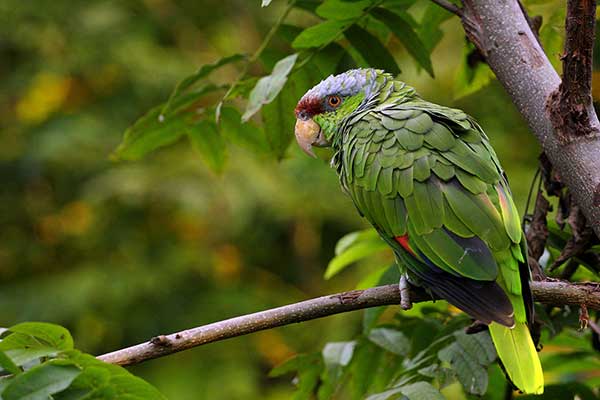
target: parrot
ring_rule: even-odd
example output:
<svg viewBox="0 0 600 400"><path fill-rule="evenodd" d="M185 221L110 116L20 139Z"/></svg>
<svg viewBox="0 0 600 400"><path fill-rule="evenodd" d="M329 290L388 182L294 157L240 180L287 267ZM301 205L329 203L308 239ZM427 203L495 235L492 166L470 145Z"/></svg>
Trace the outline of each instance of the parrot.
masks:
<svg viewBox="0 0 600 400"><path fill-rule="evenodd" d="M481 323L487 325L498 356L510 381L523 393L543 394L544 380L540 360L529 329L533 319L533 298L530 287L531 275L527 260L526 243L519 218L505 174L487 136L477 122L463 111L429 102L421 98L414 88L380 69L364 68L329 76L304 94L295 107L295 135L298 145L308 154L314 157L313 147L331 147L331 168L336 170L343 191L348 194L360 215L366 219L393 251L402 274L400 286L402 308L410 308L408 282L422 287L431 294L445 300Z"/></svg>

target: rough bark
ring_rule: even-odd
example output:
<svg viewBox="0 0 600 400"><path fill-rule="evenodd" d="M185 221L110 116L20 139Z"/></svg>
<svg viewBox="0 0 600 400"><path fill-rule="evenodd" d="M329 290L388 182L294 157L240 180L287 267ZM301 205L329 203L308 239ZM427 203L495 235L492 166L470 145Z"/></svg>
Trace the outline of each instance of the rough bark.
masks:
<svg viewBox="0 0 600 400"><path fill-rule="evenodd" d="M563 126L569 126L565 121L573 117L568 114L558 113L547 108L551 95L559 90L561 80L546 56L529 26L525 16L517 0L463 0L463 7L460 13L465 32L484 56L500 82L504 87L536 136L553 165L560 174L561 180L567 185L598 237L600 237L600 139L598 134L600 126L597 116L590 104L585 108L587 120L577 119L578 124L585 123L584 134L569 134L569 140L564 140L557 132ZM580 37L585 34L573 29L568 35ZM579 0L583 7L588 7L589 0ZM580 57L568 57L569 62L577 62ZM573 39L575 48L581 44L577 39ZM571 81L580 79L576 76L566 80ZM589 32L589 27L580 29L584 32ZM593 35L586 40L593 43ZM574 66L564 72L570 73Z"/></svg>
<svg viewBox="0 0 600 400"><path fill-rule="evenodd" d="M557 91L553 92L548 101L548 106L552 122L556 130L557 138L564 143L568 143L582 136L593 136L598 134L596 127L591 124L590 114L594 112L591 93L592 75L592 57L595 33L595 18L596 4L595 0L569 0L567 6L567 13L565 27L566 33L565 50L562 56L563 68L562 81Z"/></svg>
<svg viewBox="0 0 600 400"><path fill-rule="evenodd" d="M260 312L254 313L167 335L160 335L144 343L99 356L98 358L109 363L123 365L131 365L198 346L263 330L319 318L340 313L377 306L400 304L399 285L388 285L364 290L358 290L325 296ZM590 309L600 310L600 283L572 283L556 281L545 281L543 282L532 282L532 290L536 301L551 305L559 305L586 306ZM411 298L414 303L431 300L430 296L423 290L411 286Z"/></svg>

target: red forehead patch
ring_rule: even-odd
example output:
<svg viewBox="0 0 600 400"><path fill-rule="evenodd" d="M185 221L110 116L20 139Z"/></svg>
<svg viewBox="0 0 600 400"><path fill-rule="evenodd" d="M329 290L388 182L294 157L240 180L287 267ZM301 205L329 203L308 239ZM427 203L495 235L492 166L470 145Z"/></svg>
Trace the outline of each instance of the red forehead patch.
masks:
<svg viewBox="0 0 600 400"><path fill-rule="evenodd" d="M305 98L300 101L295 109L295 113L299 118L299 114L304 113L306 117L311 118L315 115L320 114L324 112L323 105L321 99L314 97L308 97L310 98Z"/></svg>

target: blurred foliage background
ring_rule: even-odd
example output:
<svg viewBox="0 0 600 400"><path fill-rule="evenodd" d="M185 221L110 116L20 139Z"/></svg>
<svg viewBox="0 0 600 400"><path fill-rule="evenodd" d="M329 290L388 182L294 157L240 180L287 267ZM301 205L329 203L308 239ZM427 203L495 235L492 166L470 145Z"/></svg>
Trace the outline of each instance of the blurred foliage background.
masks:
<svg viewBox="0 0 600 400"><path fill-rule="evenodd" d="M366 227L347 197L340 192L336 175L324 162L309 159L291 145L281 163L239 147L230 147L227 166L219 176L207 169L187 143L177 143L136 162L112 162L109 157L122 138L123 131L150 108L165 101L177 81L203 65L234 53L253 53L286 4L275 0L269 8L261 9L258 1L236 0L30 0L3 0L0 4L0 206L0 326L31 320L51 321L69 327L79 348L95 355L140 342L153 336L336 291L352 289L367 271L368 265L348 270L326 282L322 276L337 241L344 233ZM315 351L328 341L349 340L361 329L359 313L351 313L268 331L207 346L135 366L132 371L157 386L169 399L287 399L293 390L288 378L267 378L268 370L297 352ZM431 101L462 108L479 120L489 136L507 172L521 213L537 163L538 145L499 84L495 82L468 93L456 83L464 59L465 37L456 17L440 25L445 35L432 54L435 80L417 67L398 42L388 45L403 70L400 76ZM549 22L543 29L561 33L563 16L554 3L530 5ZM231 64L215 72L216 81L232 82L240 71ZM317 19L300 10L293 10L288 19L303 26ZM561 36L553 35L550 55L557 64ZM271 70L256 63L249 72L259 75ZM418 21L423 15L423 5L409 9Z"/></svg>

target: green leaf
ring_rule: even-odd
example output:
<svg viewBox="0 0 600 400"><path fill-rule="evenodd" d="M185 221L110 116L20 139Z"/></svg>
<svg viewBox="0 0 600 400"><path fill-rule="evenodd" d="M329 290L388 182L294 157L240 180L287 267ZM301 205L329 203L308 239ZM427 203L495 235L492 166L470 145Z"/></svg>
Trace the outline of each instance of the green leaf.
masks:
<svg viewBox="0 0 600 400"><path fill-rule="evenodd" d="M296 371L300 369L304 358L308 356L305 354L297 354L285 360L281 363L270 370L268 376L271 377L279 377L288 373Z"/></svg>
<svg viewBox="0 0 600 400"><path fill-rule="evenodd" d="M218 127L221 134L225 139L235 144L245 148L256 154L265 154L269 152L269 146L264 131L255 125L250 121L242 123L240 113L234 107L223 107L221 117L221 122Z"/></svg>
<svg viewBox="0 0 600 400"><path fill-rule="evenodd" d="M15 376L13 375L9 375L7 376L0 376L0 399L2 398L1 395L5 388L11 383Z"/></svg>
<svg viewBox="0 0 600 400"><path fill-rule="evenodd" d="M366 400L386 400L392 398L398 398L398 395L402 394L402 390L403 389L401 387L393 388L383 392L377 393L369 396Z"/></svg>
<svg viewBox="0 0 600 400"><path fill-rule="evenodd" d="M238 82L224 100L231 100L239 97L247 99L249 95L252 90L256 85L259 79L258 77L252 77L245 79ZM222 102L218 103L222 105Z"/></svg>
<svg viewBox="0 0 600 400"><path fill-rule="evenodd" d="M320 76L324 77L336 73L336 67L339 63L343 56L347 54L345 49L340 45L336 43L331 43L316 53L311 60L311 64L315 66L318 70L320 72Z"/></svg>
<svg viewBox="0 0 600 400"><path fill-rule="evenodd" d="M21 370L14 362L11 358L7 356L5 352L1 351L0 352L0 367L6 371L12 374L18 374L22 372Z"/></svg>
<svg viewBox="0 0 600 400"><path fill-rule="evenodd" d="M16 366L22 366L29 363L34 360L44 357L53 356L62 351L71 349L73 346L72 338L67 330L59 326L46 323L37 323L29 322L16 325L10 328L11 333L4 338L0 343L0 351L3 351L12 361Z"/></svg>
<svg viewBox="0 0 600 400"><path fill-rule="evenodd" d="M53 396L53 400L82 400L90 398L94 398L94 395L98 396L98 392L110 385L111 371L103 366L88 366L83 370L81 374L76 377L67 389Z"/></svg>
<svg viewBox="0 0 600 400"><path fill-rule="evenodd" d="M340 238L336 244L335 251L335 255L339 255L345 251L351 246L356 243L358 239L360 234L363 232L367 233L372 231L376 233L373 229L369 229L362 231L357 231L347 234Z"/></svg>
<svg viewBox="0 0 600 400"><path fill-rule="evenodd" d="M382 43L376 37L366 30L356 25L351 25L344 33L346 37L352 45L371 67L380 68L393 75L397 75L401 72L393 57Z"/></svg>
<svg viewBox="0 0 600 400"><path fill-rule="evenodd" d="M283 158L285 152L293 138L294 127L296 118L293 111L299 99L313 84L323 77L314 65L307 65L303 68L293 72L279 95L274 101L264 107L261 112L262 119L264 124L265 134L273 155L279 159Z"/></svg>
<svg viewBox="0 0 600 400"><path fill-rule="evenodd" d="M296 37L303 31L303 28L295 25L287 24L281 24L278 30L278 37L285 41L287 43L291 44Z"/></svg>
<svg viewBox="0 0 600 400"><path fill-rule="evenodd" d="M323 360L324 358L325 365L329 366L336 365L344 366L348 365L352 358L356 342L352 341L346 342L331 342L326 344L322 352Z"/></svg>
<svg viewBox="0 0 600 400"><path fill-rule="evenodd" d="M420 0L383 0L383 4L385 7L394 11L405 11L419 1Z"/></svg>
<svg viewBox="0 0 600 400"><path fill-rule="evenodd" d="M481 395L485 394L488 384L488 375L486 370L471 353L466 351L457 341L438 351L438 358L442 361L448 362L456 373L459 380L466 391L472 394Z"/></svg>
<svg viewBox="0 0 600 400"><path fill-rule="evenodd" d="M305 10L311 13L315 13L316 12L316 8L320 5L322 1L320 0L296 0L295 5L297 8Z"/></svg>
<svg viewBox="0 0 600 400"><path fill-rule="evenodd" d="M335 391L337 386L345 372L345 367L350 363L356 346L356 342L352 341L350 342L337 342L327 343L323 349L322 354L325 365L325 371L321 374L322 384L319 389L318 396L319 399L327 399L331 397Z"/></svg>
<svg viewBox="0 0 600 400"><path fill-rule="evenodd" d="M24 322L10 327L8 330L14 333L19 333L24 335L28 335L41 341L42 341L49 346L61 350L69 350L73 349L73 340L68 330L60 326L54 324L41 322Z"/></svg>
<svg viewBox="0 0 600 400"><path fill-rule="evenodd" d="M295 38L292 44L293 48L298 49L304 49L324 46L336 40L348 25L349 21L340 21L330 20L310 27L306 29L299 35Z"/></svg>
<svg viewBox="0 0 600 400"><path fill-rule="evenodd" d="M367 0L355 1L351 2L339 0L327 0L317 8L315 13L323 18L329 20L342 20L355 19L362 16L364 9L371 5L371 1Z"/></svg>
<svg viewBox="0 0 600 400"><path fill-rule="evenodd" d="M419 28L419 35L426 49L427 49L430 54L443 37L443 32L440 28L440 25L445 21L453 16L453 14L440 7L432 2L429 2L426 6Z"/></svg>
<svg viewBox="0 0 600 400"><path fill-rule="evenodd" d="M224 139L219 133L214 122L204 120L187 127L186 132L192 146L199 154L208 167L217 173L222 172L226 159L226 149Z"/></svg>
<svg viewBox="0 0 600 400"><path fill-rule="evenodd" d="M458 70L457 76L455 80L454 90L453 94L455 99L458 99L467 96L476 92L488 84L494 76L494 74L486 63L474 61L471 60L472 54L474 47L470 43L465 46L462 63Z"/></svg>
<svg viewBox="0 0 600 400"><path fill-rule="evenodd" d="M106 398L106 395L112 395L111 399L144 400L165 400L165 397L155 388L142 379L130 374L112 377L107 387L99 389L94 392L95 397L100 398Z"/></svg>
<svg viewBox="0 0 600 400"><path fill-rule="evenodd" d="M410 350L410 341L403 333L397 330L388 328L377 328L371 330L368 337L370 341L390 352L400 356L406 356Z"/></svg>
<svg viewBox="0 0 600 400"><path fill-rule="evenodd" d="M492 341L488 332L481 332L474 334L467 334L462 331L458 331L455 335L457 342L478 361L481 365L486 366L490 365L496 358L496 351Z"/></svg>
<svg viewBox="0 0 600 400"><path fill-rule="evenodd" d="M269 373L269 377L278 377L294 371L298 371L302 369L315 362L316 359L319 359L313 354L299 354L291 357L284 361L280 364L273 368Z"/></svg>
<svg viewBox="0 0 600 400"><path fill-rule="evenodd" d="M324 275L325 279L329 279L337 274L351 264L361 259L372 255L380 251L387 250L388 248L384 242L380 240L372 240L368 241L362 241L350 247L345 251L332 259L329 263Z"/></svg>
<svg viewBox="0 0 600 400"><path fill-rule="evenodd" d="M357 290L361 290L369 288L375 287L383 275L384 275L390 266L386 265L379 268L375 268L365 276L359 281L355 288Z"/></svg>
<svg viewBox="0 0 600 400"><path fill-rule="evenodd" d="M363 334L367 335L370 330L375 326L379 318L387 308L387 306L380 306L366 309L363 314L362 329ZM397 265L395 263L387 268L387 269L380 278L377 285L393 284L397 284L400 279L400 271Z"/></svg>
<svg viewBox="0 0 600 400"><path fill-rule="evenodd" d="M293 137L295 118L293 114L293 110L296 104L296 99L293 97L295 92L290 81L274 101L263 108L261 114L264 125L266 138L272 154L278 159L282 159Z"/></svg>
<svg viewBox="0 0 600 400"><path fill-rule="evenodd" d="M366 309L363 314L362 324L363 328L363 333L366 334L377 324L378 320L388 307L386 306L380 306L378 307L374 307Z"/></svg>
<svg viewBox="0 0 600 400"><path fill-rule="evenodd" d="M363 241L372 241L377 239L381 240L376 230L371 228L366 230L356 231L352 232L345 235L339 239L335 247L335 255L339 255L344 252L348 249L353 245Z"/></svg>
<svg viewBox="0 0 600 400"><path fill-rule="evenodd" d="M443 400L445 399L439 391L428 382L418 382L403 386L401 389L402 394L408 398L408 400Z"/></svg>
<svg viewBox="0 0 600 400"><path fill-rule="evenodd" d="M170 112L166 114L162 114L163 105L156 106L145 115L136 121L134 125L126 130L122 141L113 154L113 158L117 160L136 160L157 149L173 143L184 135L186 127L194 120L198 118L198 111L192 107L195 103L207 94L220 88L212 84L200 89L177 97L169 108Z"/></svg>
<svg viewBox="0 0 600 400"><path fill-rule="evenodd" d="M378 377L380 376L379 371L380 367L385 367L381 365L385 362L383 350L369 341L364 339L360 339L355 349L350 366L350 372L351 376L350 381L353 399L364 399L365 395Z"/></svg>
<svg viewBox="0 0 600 400"><path fill-rule="evenodd" d="M29 363L34 360L44 357L54 356L61 352L61 350L40 343L29 336L17 334L13 334L0 343L0 347L13 362L18 366L22 366ZM18 347L14 345L14 339L19 335L19 342L22 343L27 340L27 344L23 344ZM3 348L5 347L11 347L9 350Z"/></svg>
<svg viewBox="0 0 600 400"><path fill-rule="evenodd" d="M69 361L73 362L83 368L83 373L77 377L66 391L54 396L56 400L77 400L81 399L82 394L86 396L85 400L91 399L130 400L165 400L165 398L158 390L148 383L138 377L134 376L122 367L115 365L105 363L88 354L84 354L76 350L73 350L65 353Z"/></svg>
<svg viewBox="0 0 600 400"><path fill-rule="evenodd" d="M275 65L271 74L260 79L250 94L248 104L241 120L246 121L259 111L264 104L271 103L279 93L286 83L288 76L292 69L296 61L298 54L293 54L282 59Z"/></svg>
<svg viewBox="0 0 600 400"><path fill-rule="evenodd" d="M294 395L293 400L308 400L312 398L312 395L319 382L320 376L323 370L323 363L320 354L315 353L311 354L301 354L293 357L285 361L280 365L274 368L268 375L274 377L281 376L290 372L297 371L297 390Z"/></svg>
<svg viewBox="0 0 600 400"><path fill-rule="evenodd" d="M455 374L451 369L440 367L440 364L434 363L426 367L419 369L418 372L422 376L438 380L438 382L440 389L446 386L455 382Z"/></svg>
<svg viewBox="0 0 600 400"><path fill-rule="evenodd" d="M565 34L565 28L564 30L565 21L566 7L553 7L551 14L546 23L546 19L544 16L544 22L540 30L540 39L543 45L544 50L555 69L560 70L562 61L561 60L561 55L563 50Z"/></svg>
<svg viewBox="0 0 600 400"><path fill-rule="evenodd" d="M402 43L410 55L416 60L418 64L426 70L434 78L434 74L430 58L430 53L421 40L408 21L407 14L403 15L399 13L395 13L383 8L376 8L370 12L374 17L384 23Z"/></svg>
<svg viewBox="0 0 600 400"><path fill-rule="evenodd" d="M65 365L62 363L55 363L50 362L31 368L30 370L15 377L2 393L2 400L47 400L50 396L67 388L71 383L82 371L74 365Z"/></svg>
<svg viewBox="0 0 600 400"><path fill-rule="evenodd" d="M201 67L193 74L186 77L177 84L163 108L161 112L162 115L167 114L170 110L174 99L180 95L181 93L189 88L200 80L208 76L213 71L225 65L236 62L245 58L245 55L239 54L235 54L224 58L223 58L211 64L206 64Z"/></svg>

